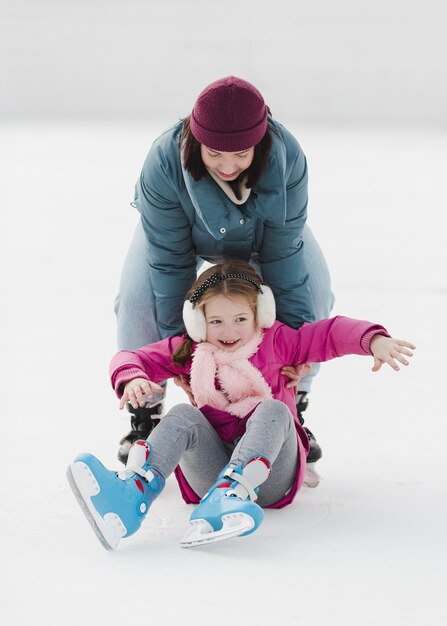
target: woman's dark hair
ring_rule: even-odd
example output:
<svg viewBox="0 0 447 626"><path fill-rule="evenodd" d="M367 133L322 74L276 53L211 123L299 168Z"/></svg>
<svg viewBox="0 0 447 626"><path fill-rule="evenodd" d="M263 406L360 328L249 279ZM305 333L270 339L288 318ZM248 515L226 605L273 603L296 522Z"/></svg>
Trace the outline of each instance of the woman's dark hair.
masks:
<svg viewBox="0 0 447 626"><path fill-rule="evenodd" d="M233 181L228 181L237 198L241 200L240 183L242 178L246 177L245 187L251 189L255 186L261 176L269 155L272 144L272 139L270 127L268 127L264 136L260 142L254 147L254 158L248 169L244 171ZM185 169L189 172L195 181L199 181L203 176L208 175L208 173L201 157L201 144L193 135L190 128L190 116L182 119L183 127L181 139L182 143L182 158ZM270 110L267 109L270 115Z"/></svg>

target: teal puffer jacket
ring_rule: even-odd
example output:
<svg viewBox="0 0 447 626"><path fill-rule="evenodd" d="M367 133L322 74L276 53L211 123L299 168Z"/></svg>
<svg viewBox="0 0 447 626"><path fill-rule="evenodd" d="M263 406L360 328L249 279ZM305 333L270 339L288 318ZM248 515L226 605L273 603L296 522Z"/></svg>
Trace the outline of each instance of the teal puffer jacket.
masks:
<svg viewBox="0 0 447 626"><path fill-rule="evenodd" d="M196 182L182 165L180 154L182 122L178 122L155 140L146 159L136 187L135 200L148 241L148 255L151 278L156 300L156 315L162 338L178 333L182 327L182 309L184 296L196 277L196 256L212 262L222 256L234 256L248 261L252 256L259 262L263 278L272 288L277 304L277 319L297 329L306 321L314 321L312 300L308 287L308 277L303 252L302 231L307 215L307 169L305 157L296 139L279 123L269 119L273 143L265 170L244 205L234 204L209 175Z"/></svg>

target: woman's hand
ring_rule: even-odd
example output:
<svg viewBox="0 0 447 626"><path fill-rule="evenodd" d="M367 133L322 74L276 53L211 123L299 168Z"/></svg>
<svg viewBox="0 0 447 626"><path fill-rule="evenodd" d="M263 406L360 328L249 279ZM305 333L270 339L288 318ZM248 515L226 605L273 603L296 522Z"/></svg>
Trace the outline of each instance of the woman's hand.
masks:
<svg viewBox="0 0 447 626"><path fill-rule="evenodd" d="M379 371L382 365L385 363L389 364L395 371L401 370L396 362L397 361L408 367L409 363L403 355L410 357L414 356L411 350L415 350L416 346L407 341L395 339L391 337L387 337L383 335L377 334L373 336L370 344L370 348L374 358L374 365L371 370L374 372Z"/></svg>
<svg viewBox="0 0 447 626"><path fill-rule="evenodd" d="M311 373L312 367L310 363L305 363L294 366L290 365L284 366L281 370L281 374L285 375L290 379L285 386L287 388L296 387L298 391L298 386L301 379Z"/></svg>
<svg viewBox="0 0 447 626"><path fill-rule="evenodd" d="M197 406L197 405L194 399L190 385L190 381L188 376L184 375L180 375L174 378L175 385L176 384L184 390L187 395L190 402L193 406Z"/></svg>
<svg viewBox="0 0 447 626"><path fill-rule="evenodd" d="M126 383L123 394L120 400L119 408L123 409L126 403L129 402L135 410L140 406L144 406L146 402L143 396L146 395L150 400L153 396L153 392L163 393L164 391L161 386L153 382L143 378L135 378Z"/></svg>

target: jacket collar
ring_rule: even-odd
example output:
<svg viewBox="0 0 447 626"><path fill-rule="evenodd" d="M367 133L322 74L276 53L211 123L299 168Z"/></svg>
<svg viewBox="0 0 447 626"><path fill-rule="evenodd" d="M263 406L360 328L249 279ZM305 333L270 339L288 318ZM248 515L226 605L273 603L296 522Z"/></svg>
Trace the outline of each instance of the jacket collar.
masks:
<svg viewBox="0 0 447 626"><path fill-rule="evenodd" d="M249 197L252 189L245 187L247 176L242 179L239 184L240 188L241 199L238 199L229 183L222 180L210 169L207 166L206 168L208 172L211 177L230 199L234 204L239 205L245 204Z"/></svg>

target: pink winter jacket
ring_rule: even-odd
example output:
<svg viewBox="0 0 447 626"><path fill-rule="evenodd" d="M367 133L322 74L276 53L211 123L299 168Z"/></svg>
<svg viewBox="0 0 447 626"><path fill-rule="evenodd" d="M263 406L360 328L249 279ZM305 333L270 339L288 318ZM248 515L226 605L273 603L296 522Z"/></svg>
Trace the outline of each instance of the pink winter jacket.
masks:
<svg viewBox="0 0 447 626"><path fill-rule="evenodd" d="M264 330L262 340L256 353L248 361L261 372L271 389L273 398L286 404L294 417L297 431L299 456L295 483L291 489L273 508L280 508L290 503L303 483L305 465L304 461L310 448L306 433L297 420L294 388L285 388L288 378L280 373L283 366L309 362L317 363L350 354L366 355L371 354L370 341L375 334L389 335L383 326L339 316L333 318L303 325L300 329L295 330L278 321L270 328ZM183 336L174 336L149 345L135 351L120 351L113 358L110 365L111 382L118 396L122 396L124 384L130 380L138 377L145 378L157 383L181 374L189 375L193 358L188 359L183 366L172 363L172 355L184 340ZM223 440L232 443L244 434L247 421L253 411L241 418L208 405L198 407L209 421ZM179 468L176 468L176 474L183 497L187 503L196 503L200 500L185 480ZM193 354L197 345L193 344Z"/></svg>

